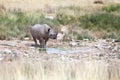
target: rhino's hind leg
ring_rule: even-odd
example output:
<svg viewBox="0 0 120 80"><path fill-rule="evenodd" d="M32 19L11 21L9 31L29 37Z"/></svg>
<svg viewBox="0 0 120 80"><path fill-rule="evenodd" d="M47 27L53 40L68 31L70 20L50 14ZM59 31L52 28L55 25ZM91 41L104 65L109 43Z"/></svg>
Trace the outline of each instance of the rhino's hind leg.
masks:
<svg viewBox="0 0 120 80"><path fill-rule="evenodd" d="M34 36L33 39L35 43L35 47L38 47L37 40Z"/></svg>

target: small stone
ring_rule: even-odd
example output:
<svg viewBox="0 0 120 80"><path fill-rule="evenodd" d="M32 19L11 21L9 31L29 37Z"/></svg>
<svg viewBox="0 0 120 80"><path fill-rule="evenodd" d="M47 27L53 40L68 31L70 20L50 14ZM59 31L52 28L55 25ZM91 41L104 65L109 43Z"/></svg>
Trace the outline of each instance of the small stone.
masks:
<svg viewBox="0 0 120 80"><path fill-rule="evenodd" d="M1 51L2 53L7 54L11 54L12 52L12 51L8 49L5 49Z"/></svg>
<svg viewBox="0 0 120 80"><path fill-rule="evenodd" d="M12 46L13 47L17 45L14 43L10 43L12 44L8 44L8 46Z"/></svg>
<svg viewBox="0 0 120 80"><path fill-rule="evenodd" d="M5 58L2 57L0 57L0 61L1 61Z"/></svg>
<svg viewBox="0 0 120 80"><path fill-rule="evenodd" d="M71 46L77 46L80 45L76 42L72 41L68 44Z"/></svg>
<svg viewBox="0 0 120 80"><path fill-rule="evenodd" d="M46 20L47 19L53 20L54 18L54 16L45 16Z"/></svg>
<svg viewBox="0 0 120 80"><path fill-rule="evenodd" d="M83 41L89 41L89 39L83 39Z"/></svg>
<svg viewBox="0 0 120 80"><path fill-rule="evenodd" d="M101 50L104 48L103 45L99 44L97 45L95 45L95 47Z"/></svg>
<svg viewBox="0 0 120 80"><path fill-rule="evenodd" d="M30 38L29 37L25 37L24 40L30 40Z"/></svg>
<svg viewBox="0 0 120 80"><path fill-rule="evenodd" d="M63 41L63 39L65 35L66 34L60 33L58 33L57 38L58 41Z"/></svg>
<svg viewBox="0 0 120 80"><path fill-rule="evenodd" d="M21 43L21 41L19 40L17 40L17 43Z"/></svg>
<svg viewBox="0 0 120 80"><path fill-rule="evenodd" d="M80 43L79 41L78 45L81 46L87 46L83 43Z"/></svg>

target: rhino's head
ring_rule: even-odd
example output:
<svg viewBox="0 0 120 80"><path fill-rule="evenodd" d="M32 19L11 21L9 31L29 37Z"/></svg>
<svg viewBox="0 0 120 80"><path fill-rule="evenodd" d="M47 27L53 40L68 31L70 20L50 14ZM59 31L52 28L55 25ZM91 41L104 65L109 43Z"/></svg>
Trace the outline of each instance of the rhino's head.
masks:
<svg viewBox="0 0 120 80"><path fill-rule="evenodd" d="M58 34L56 30L49 28L48 30L48 34L49 38L54 39L58 38L57 37L57 33Z"/></svg>

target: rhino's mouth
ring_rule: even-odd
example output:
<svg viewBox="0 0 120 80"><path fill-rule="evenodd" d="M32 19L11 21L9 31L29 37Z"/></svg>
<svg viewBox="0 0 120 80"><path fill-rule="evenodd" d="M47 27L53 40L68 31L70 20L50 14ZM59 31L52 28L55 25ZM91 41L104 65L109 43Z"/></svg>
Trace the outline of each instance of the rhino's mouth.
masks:
<svg viewBox="0 0 120 80"><path fill-rule="evenodd" d="M51 34L50 33L49 38L54 39L58 38L57 37L57 35L55 34Z"/></svg>

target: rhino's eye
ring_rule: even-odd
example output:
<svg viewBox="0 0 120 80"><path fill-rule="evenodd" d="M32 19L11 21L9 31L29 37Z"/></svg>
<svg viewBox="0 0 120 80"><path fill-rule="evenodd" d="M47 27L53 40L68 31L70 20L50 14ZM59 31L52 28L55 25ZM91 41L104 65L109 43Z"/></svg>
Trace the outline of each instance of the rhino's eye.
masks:
<svg viewBox="0 0 120 80"><path fill-rule="evenodd" d="M50 34L50 38L51 37L54 35Z"/></svg>

